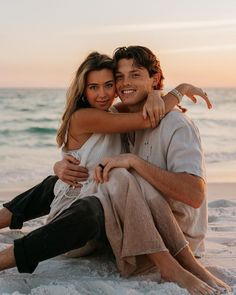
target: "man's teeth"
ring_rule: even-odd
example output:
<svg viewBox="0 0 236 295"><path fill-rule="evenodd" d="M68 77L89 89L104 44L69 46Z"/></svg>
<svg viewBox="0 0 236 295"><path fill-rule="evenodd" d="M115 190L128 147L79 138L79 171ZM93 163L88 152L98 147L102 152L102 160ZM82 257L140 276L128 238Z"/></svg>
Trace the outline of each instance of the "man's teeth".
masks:
<svg viewBox="0 0 236 295"><path fill-rule="evenodd" d="M134 92L134 90L123 90L124 95L125 94L129 94Z"/></svg>

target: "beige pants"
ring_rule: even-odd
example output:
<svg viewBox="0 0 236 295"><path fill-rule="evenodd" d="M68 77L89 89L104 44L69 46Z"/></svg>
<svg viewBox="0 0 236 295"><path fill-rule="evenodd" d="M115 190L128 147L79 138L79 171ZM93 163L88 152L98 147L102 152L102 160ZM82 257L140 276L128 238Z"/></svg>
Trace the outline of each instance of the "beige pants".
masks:
<svg viewBox="0 0 236 295"><path fill-rule="evenodd" d="M127 276L136 272L140 272L140 266L144 269L153 265L144 254L154 253L164 251L169 251L174 256L177 254L188 244L166 200L151 185L138 175L129 173L126 169L118 168L111 171L109 178L109 182L94 186L91 193L99 198L103 206L105 217L106 234L110 243L116 259L117 265L122 275Z"/></svg>

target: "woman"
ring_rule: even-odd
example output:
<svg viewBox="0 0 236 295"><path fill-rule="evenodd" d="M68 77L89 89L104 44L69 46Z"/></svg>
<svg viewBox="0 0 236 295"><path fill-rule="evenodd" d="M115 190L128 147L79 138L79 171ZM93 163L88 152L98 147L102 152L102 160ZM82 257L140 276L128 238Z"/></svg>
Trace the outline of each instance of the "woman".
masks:
<svg viewBox="0 0 236 295"><path fill-rule="evenodd" d="M84 156L80 159L82 163L85 155L86 165L92 168L99 160L112 150L107 148L108 143L113 149L111 154L120 153L122 148L116 134L111 141L108 137L112 137L104 134L94 134L101 132L107 133L118 132L125 132L136 129L146 128L150 127L150 121L142 119L142 114L112 114L105 112L111 105L114 98L115 91L113 73L111 68L106 63L99 67L98 59L102 56L93 52L80 67L74 82L69 90L67 108L63 117L64 121L58 133L59 145L65 144L65 150L77 155ZM95 184L84 183L83 189L79 192L74 188L59 182L55 187L56 197L52 204L52 209L49 216L49 224L39 229L38 236L44 238L49 235L47 231L47 226L61 218L64 212L75 204L78 199L78 193L83 197L100 189L100 192L105 193L105 198L110 193L111 185L104 188L97 188ZM199 292L203 291L212 292L212 288L179 266L175 269L183 274L182 278L175 278L174 280L190 291L194 288ZM12 247L0 253L1 269L3 269L14 266L16 262L14 255L19 255L20 250ZM63 253L76 247L74 244L62 250L60 248L61 253L50 253L47 258ZM98 87L105 94L98 99L94 92ZM61 237L57 235L57 240L51 238L46 242L55 243L62 241ZM172 96L172 104L166 106L167 111L178 102ZM95 144L99 144L99 148L95 150L95 154L91 154ZM95 63L96 67L87 67L93 60ZM135 181L132 177L132 175L126 176L130 182ZM40 258L35 264L45 259L42 253ZM37 256L37 249L29 248ZM29 236L29 240L34 238L33 231ZM164 255L163 257L168 263L169 256ZM86 94L88 101L82 99L84 94ZM90 147L90 154L86 151L85 147ZM152 223L150 218L150 224L155 232L155 227ZM145 206L144 200L140 198L140 202ZM82 84L82 88L73 86ZM180 242L186 246L186 240ZM62 228L58 227L59 233ZM85 109L82 107L93 107ZM164 253L168 251L163 248ZM113 146L115 141L117 145ZM82 108L78 110L78 106ZM36 267L32 266L33 270ZM140 195L139 191L136 192ZM105 57L106 60L110 60Z"/></svg>

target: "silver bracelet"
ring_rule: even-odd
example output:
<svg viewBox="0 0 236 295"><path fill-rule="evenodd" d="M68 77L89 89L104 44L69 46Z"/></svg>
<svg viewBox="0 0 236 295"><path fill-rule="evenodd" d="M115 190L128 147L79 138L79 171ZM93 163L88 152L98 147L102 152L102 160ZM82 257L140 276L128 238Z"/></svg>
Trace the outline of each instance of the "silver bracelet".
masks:
<svg viewBox="0 0 236 295"><path fill-rule="evenodd" d="M184 95L175 88L176 89L172 89L170 92L170 94L174 95L177 99L178 100L178 104L180 104Z"/></svg>

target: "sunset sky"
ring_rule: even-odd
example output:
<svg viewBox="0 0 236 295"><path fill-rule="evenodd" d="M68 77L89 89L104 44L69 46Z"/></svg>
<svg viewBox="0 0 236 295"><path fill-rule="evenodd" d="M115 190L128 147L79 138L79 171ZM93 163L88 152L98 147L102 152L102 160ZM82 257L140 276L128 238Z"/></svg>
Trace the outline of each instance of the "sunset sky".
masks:
<svg viewBox="0 0 236 295"><path fill-rule="evenodd" d="M159 56L166 78L166 86L170 87L182 82L188 82L204 87L236 87L236 0L230 0L169 0L161 1L157 0L135 1L122 0L116 1L94 0L0 0L0 37L1 41L0 58L0 87L66 87L70 81L74 72L79 64L88 53L93 50L111 54L116 47L127 45L144 45L153 50Z"/></svg>

